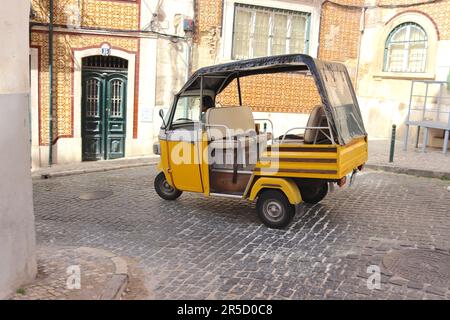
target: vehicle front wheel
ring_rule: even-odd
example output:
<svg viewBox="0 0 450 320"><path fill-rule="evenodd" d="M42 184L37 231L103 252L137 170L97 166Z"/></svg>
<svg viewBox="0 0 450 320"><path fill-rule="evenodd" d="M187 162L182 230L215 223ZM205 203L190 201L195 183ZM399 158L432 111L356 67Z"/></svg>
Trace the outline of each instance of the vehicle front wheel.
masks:
<svg viewBox="0 0 450 320"><path fill-rule="evenodd" d="M282 191L276 190L263 190L259 196L256 205L258 215L262 222L267 226L271 228L281 229L286 227L290 223L294 217L295 213L295 206L289 203L288 199Z"/></svg>
<svg viewBox="0 0 450 320"><path fill-rule="evenodd" d="M327 195L328 191L328 183L326 182L311 182L309 183L305 183L300 185L299 187L302 198L303 201L309 204L315 204L319 202Z"/></svg>
<svg viewBox="0 0 450 320"><path fill-rule="evenodd" d="M160 172L156 177L154 181L154 187L158 195L162 198L166 200L174 200L178 198L182 193L183 192L171 186L167 181L165 176L163 172Z"/></svg>

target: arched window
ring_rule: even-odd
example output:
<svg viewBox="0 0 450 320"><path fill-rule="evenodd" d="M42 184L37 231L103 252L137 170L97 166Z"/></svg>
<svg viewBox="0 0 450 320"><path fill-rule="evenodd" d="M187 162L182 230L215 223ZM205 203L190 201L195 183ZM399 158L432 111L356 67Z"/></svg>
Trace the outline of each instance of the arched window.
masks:
<svg viewBox="0 0 450 320"><path fill-rule="evenodd" d="M407 22L399 25L391 31L386 41L385 48L384 71L391 72L399 72L420 73L426 71L427 47L428 43L427 34L421 26L412 22Z"/></svg>

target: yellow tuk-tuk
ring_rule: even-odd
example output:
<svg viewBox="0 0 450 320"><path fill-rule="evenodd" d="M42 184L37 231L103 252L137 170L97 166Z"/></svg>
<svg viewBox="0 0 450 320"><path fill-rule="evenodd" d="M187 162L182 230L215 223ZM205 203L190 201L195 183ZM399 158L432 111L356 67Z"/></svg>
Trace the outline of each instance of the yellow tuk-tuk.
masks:
<svg viewBox="0 0 450 320"><path fill-rule="evenodd" d="M159 136L159 142L154 145L154 154L160 154L159 173L155 179L154 186L159 196L167 200L176 200L183 191L202 193L206 196L222 196L256 201L257 213L263 223L272 228L285 228L292 220L300 203L318 203L327 195L329 188L336 184L341 187L352 180L355 173L362 168L368 157L367 136L358 104L347 70L343 64L324 62L303 54L294 54L244 60L202 68L195 72L175 97L172 106L166 115L160 110L163 123ZM254 119L251 108L243 105L241 93L240 79L247 76L273 73L302 73L313 78L321 98L321 103L312 110L306 126L293 128L277 138L273 135L273 123L268 119ZM223 106L215 102L217 97L234 79L237 86L239 106ZM259 125L264 122L264 131Z"/></svg>

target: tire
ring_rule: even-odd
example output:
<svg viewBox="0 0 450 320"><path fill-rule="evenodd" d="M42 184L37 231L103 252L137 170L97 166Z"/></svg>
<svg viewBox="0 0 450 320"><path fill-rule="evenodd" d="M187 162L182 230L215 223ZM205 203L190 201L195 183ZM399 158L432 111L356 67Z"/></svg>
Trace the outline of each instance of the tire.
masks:
<svg viewBox="0 0 450 320"><path fill-rule="evenodd" d="M267 226L271 228L279 229L283 229L291 222L294 217L295 213L295 206L289 203L287 198L283 192L278 190L263 190L259 196L256 205L257 213L261 221Z"/></svg>
<svg viewBox="0 0 450 320"><path fill-rule="evenodd" d="M315 204L320 202L327 195L328 191L328 184L329 183L320 181L318 182L314 182L304 183L300 185L299 186L300 191L302 198L302 200L306 203L311 204Z"/></svg>
<svg viewBox="0 0 450 320"><path fill-rule="evenodd" d="M177 189L176 189L169 185L167 181L163 172L160 172L156 177L154 181L154 187L157 193L162 199L169 200L174 200L178 198L182 193L183 192Z"/></svg>

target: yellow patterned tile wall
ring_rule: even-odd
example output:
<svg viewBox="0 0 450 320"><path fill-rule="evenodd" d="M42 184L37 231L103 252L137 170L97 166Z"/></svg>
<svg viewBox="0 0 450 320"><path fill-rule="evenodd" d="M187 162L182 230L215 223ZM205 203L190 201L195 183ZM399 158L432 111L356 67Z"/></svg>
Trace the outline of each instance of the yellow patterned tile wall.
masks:
<svg viewBox="0 0 450 320"><path fill-rule="evenodd" d="M326 60L344 62L350 59L357 59L359 40L360 34L359 29L361 13L361 9L344 8L328 2L323 5L320 32L319 58Z"/></svg>
<svg viewBox="0 0 450 320"><path fill-rule="evenodd" d="M53 98L54 108L54 139L61 137L69 137L73 135L72 92L73 85L72 80L72 49L91 47L100 47L102 43L106 42L110 43L112 47L116 47L131 51L138 51L138 40L134 38L127 38L104 36L82 35L75 35L56 33L54 39L54 50L55 54L54 65L54 94ZM48 122L49 102L48 41L48 34L41 32L32 32L31 37L31 45L40 47L40 97L39 101L40 113L40 140L43 145L48 144L49 130Z"/></svg>
<svg viewBox="0 0 450 320"><path fill-rule="evenodd" d="M72 25L76 22L77 12L79 12L81 17L80 25L84 27L114 29L127 30L135 30L139 29L139 2L131 0L127 1L86 0L54 0L54 23L60 25ZM32 20L36 22L47 23L49 14L49 0L31 0L34 17Z"/></svg>
<svg viewBox="0 0 450 320"><path fill-rule="evenodd" d="M222 0L196 0L196 26L198 31L201 32L207 31L212 28L220 27L222 23L221 19L222 19Z"/></svg>
<svg viewBox="0 0 450 320"><path fill-rule="evenodd" d="M419 11L424 13L428 15L434 21L438 28L441 40L450 40L450 0L445 0L434 3L427 4L415 6L411 8L403 8L398 11L398 13L410 10ZM390 1L384 0L379 1L384 3ZM403 2L409 2L404 0L400 0Z"/></svg>
<svg viewBox="0 0 450 320"><path fill-rule="evenodd" d="M240 79L243 105L250 106L255 112L276 112L309 113L314 106L321 103L320 97L313 79L302 75L294 74L270 74L268 75L258 75L245 77ZM226 105L239 105L237 86L236 79L217 97L217 102Z"/></svg>

